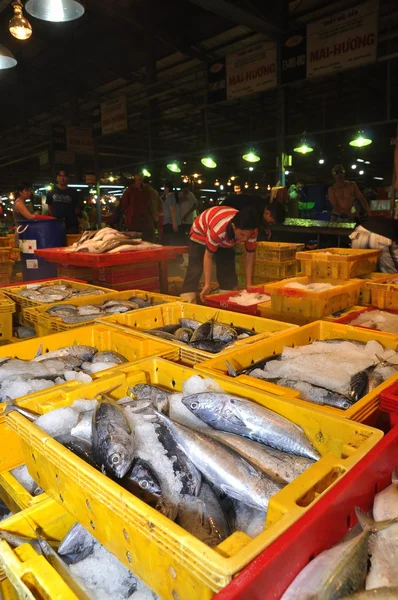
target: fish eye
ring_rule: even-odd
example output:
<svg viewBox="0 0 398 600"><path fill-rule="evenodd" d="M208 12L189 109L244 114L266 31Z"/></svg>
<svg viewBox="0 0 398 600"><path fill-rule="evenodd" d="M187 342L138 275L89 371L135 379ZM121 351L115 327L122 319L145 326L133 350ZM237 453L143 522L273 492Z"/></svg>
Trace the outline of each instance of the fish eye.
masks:
<svg viewBox="0 0 398 600"><path fill-rule="evenodd" d="M198 406L198 403L194 402L193 401L190 405L193 410L197 408L198 408L199 404Z"/></svg>
<svg viewBox="0 0 398 600"><path fill-rule="evenodd" d="M141 480L139 483L140 487L145 490L148 489L149 485L147 480Z"/></svg>
<svg viewBox="0 0 398 600"><path fill-rule="evenodd" d="M121 455L119 454L114 454L112 457L112 463L115 465L119 464L121 461Z"/></svg>

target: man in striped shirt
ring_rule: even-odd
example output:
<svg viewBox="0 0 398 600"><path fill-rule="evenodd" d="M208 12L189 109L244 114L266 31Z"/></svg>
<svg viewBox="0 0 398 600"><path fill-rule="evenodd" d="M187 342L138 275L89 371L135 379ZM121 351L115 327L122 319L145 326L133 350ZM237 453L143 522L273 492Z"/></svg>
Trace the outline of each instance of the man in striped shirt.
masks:
<svg viewBox="0 0 398 600"><path fill-rule="evenodd" d="M204 277L204 284L200 297L202 301L211 290L211 278L214 253L216 257L217 279L221 289L233 289L237 284L237 279L235 271L234 254L230 252L223 254L222 249L228 249L234 247L237 243L245 242L246 250L246 286L252 285L254 259L259 222L259 215L250 208L245 208L240 211L230 207L216 206L206 210L195 219L190 232L191 243L189 253L189 262L182 290L181 298L195 302L198 285L203 271Z"/></svg>

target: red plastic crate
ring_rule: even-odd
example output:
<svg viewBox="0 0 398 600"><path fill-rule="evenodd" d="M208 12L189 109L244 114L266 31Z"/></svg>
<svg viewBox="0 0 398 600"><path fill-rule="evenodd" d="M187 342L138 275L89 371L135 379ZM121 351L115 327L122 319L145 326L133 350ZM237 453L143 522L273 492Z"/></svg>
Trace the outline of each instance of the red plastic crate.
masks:
<svg viewBox="0 0 398 600"><path fill-rule="evenodd" d="M165 246L151 250L124 252L112 254L92 254L84 252L70 252L62 248L44 249L36 250L35 254L43 258L49 262L79 266L88 266L97 268L120 265L154 262L159 262L171 260L184 253L189 251L188 246Z"/></svg>
<svg viewBox="0 0 398 600"><path fill-rule="evenodd" d="M390 422L391 428L398 424L398 381L392 385L384 390L380 394L380 403L379 408L381 411L389 413L390 418ZM397 458L397 465L398 463L398 456Z"/></svg>
<svg viewBox="0 0 398 600"><path fill-rule="evenodd" d="M77 279L81 280L86 281L90 283L96 278L98 270L88 267L80 267L72 265L65 265L57 264L57 271L58 277L63 279L68 278Z"/></svg>
<svg viewBox="0 0 398 600"><path fill-rule="evenodd" d="M209 306L221 309L225 309L246 314L255 315L259 315L258 305L264 301L259 302L259 303L247 306L243 306L235 303L229 300L232 296L238 295L241 291L233 291L221 294L217 294L206 296L205 303ZM253 286L247 289L251 292L255 292L264 293L264 286L262 285L260 286Z"/></svg>
<svg viewBox="0 0 398 600"><path fill-rule="evenodd" d="M398 315L398 310L388 309L379 309L373 306L369 306L362 309L356 312L353 312L335 321L337 323L348 325L360 315L364 313L369 312L375 310L382 310L389 313ZM366 329L370 329L374 331L382 331L384 333L388 333L377 329L364 327L363 325L355 325L353 326ZM392 333L391 333L391 335L397 335Z"/></svg>
<svg viewBox="0 0 398 600"><path fill-rule="evenodd" d="M398 427L394 427L385 437L322 498L298 521L263 552L226 587L212 600L279 600L287 588L309 561L323 551L339 543L347 533L356 523L355 507L359 506L363 510L367 512L372 508L374 496L390 484L392 472L397 465L398 459Z"/></svg>
<svg viewBox="0 0 398 600"><path fill-rule="evenodd" d="M112 283L116 284L130 282L139 281L145 279L154 278L159 276L158 265L157 263L149 263L145 266L140 265L128 267L123 265L98 269L96 277L99 282Z"/></svg>

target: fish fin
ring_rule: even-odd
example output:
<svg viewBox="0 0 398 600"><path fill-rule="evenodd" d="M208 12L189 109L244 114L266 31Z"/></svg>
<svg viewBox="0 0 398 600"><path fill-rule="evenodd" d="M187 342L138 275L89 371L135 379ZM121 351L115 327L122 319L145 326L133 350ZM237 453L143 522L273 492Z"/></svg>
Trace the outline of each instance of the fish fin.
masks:
<svg viewBox="0 0 398 600"><path fill-rule="evenodd" d="M394 468L392 475L392 482L394 485L398 485L398 472L397 468Z"/></svg>
<svg viewBox="0 0 398 600"><path fill-rule="evenodd" d="M376 533L385 529L394 524L398 523L398 517L393 519L381 521L375 521L368 516L363 510L356 506L355 511L356 515L361 526L364 531L369 531L373 533Z"/></svg>
<svg viewBox="0 0 398 600"><path fill-rule="evenodd" d="M39 356L43 355L43 344L40 344L36 353L35 358L39 357Z"/></svg>
<svg viewBox="0 0 398 600"><path fill-rule="evenodd" d="M238 375L238 374L233 365L227 360L225 361L227 366L228 375L232 377L237 377Z"/></svg>
<svg viewBox="0 0 398 600"><path fill-rule="evenodd" d="M7 396L6 397L5 401L7 406L6 407L2 414L2 417L6 416L6 415L15 410L17 410L17 406L14 400L14 399L11 398Z"/></svg>

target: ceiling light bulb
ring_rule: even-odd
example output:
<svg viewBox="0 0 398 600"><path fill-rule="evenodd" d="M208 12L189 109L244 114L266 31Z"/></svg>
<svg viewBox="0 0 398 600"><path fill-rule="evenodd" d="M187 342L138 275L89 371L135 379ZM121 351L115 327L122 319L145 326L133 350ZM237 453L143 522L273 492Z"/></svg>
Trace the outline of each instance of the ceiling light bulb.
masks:
<svg viewBox="0 0 398 600"><path fill-rule="evenodd" d="M216 180L214 184L215 186L219 186L220 184L218 180Z"/></svg>
<svg viewBox="0 0 398 600"><path fill-rule="evenodd" d="M259 185L256 183L254 187L255 187L256 190L259 189Z"/></svg>
<svg viewBox="0 0 398 600"><path fill-rule="evenodd" d="M174 162L175 163L169 163L167 164L167 168L171 171L175 173L180 173L181 171L181 170L178 166L178 164Z"/></svg>
<svg viewBox="0 0 398 600"><path fill-rule="evenodd" d="M202 183L202 180L200 179L198 179L197 183L200 184Z"/></svg>
<svg viewBox="0 0 398 600"><path fill-rule="evenodd" d="M74 20L82 17L85 11L84 8L80 2L76 0L28 0L25 7L27 12L34 17L41 20L53 22L65 22Z"/></svg>
<svg viewBox="0 0 398 600"><path fill-rule="evenodd" d="M270 191L271 190L271 186L269 183L267 186L267 190Z"/></svg>
<svg viewBox="0 0 398 600"><path fill-rule="evenodd" d="M290 171L286 170L288 171L285 171L285 175L289 175Z"/></svg>
<svg viewBox="0 0 398 600"><path fill-rule="evenodd" d="M250 168L249 166L249 171L253 171L254 169L255 168L251 166Z"/></svg>
<svg viewBox="0 0 398 600"><path fill-rule="evenodd" d="M203 157L201 160L201 162L205 167L210 168L216 168L217 166L217 164L211 156L206 156L208 157Z"/></svg>
<svg viewBox="0 0 398 600"><path fill-rule="evenodd" d="M360 170L359 173L359 175L364 175L364 171L362 170Z"/></svg>
<svg viewBox="0 0 398 600"><path fill-rule="evenodd" d="M32 34L32 27L30 23L23 15L23 6L19 2L15 2L12 4L14 11L14 15L9 22L9 30L12 35L17 39L22 40L26 40L30 38Z"/></svg>
<svg viewBox="0 0 398 600"><path fill-rule="evenodd" d="M357 165L356 164L352 164L351 167L352 169L356 169L357 167Z"/></svg>
<svg viewBox="0 0 398 600"><path fill-rule="evenodd" d="M326 161L322 158L320 159L319 160L319 164L323 165L325 162Z"/></svg>
<svg viewBox="0 0 398 600"><path fill-rule="evenodd" d="M145 168L143 168L142 173L144 176L145 177L151 177L151 172L149 172L149 170Z"/></svg>
<svg viewBox="0 0 398 600"><path fill-rule="evenodd" d="M199 176L199 174L198 173L194 173L193 176L194 178L198 178Z"/></svg>
<svg viewBox="0 0 398 600"><path fill-rule="evenodd" d="M246 182L244 186L246 190L248 187L249 189L249 184Z"/></svg>
<svg viewBox="0 0 398 600"><path fill-rule="evenodd" d="M242 157L245 161L253 163L257 162L261 160L259 156L253 151L250 151L242 156Z"/></svg>
<svg viewBox="0 0 398 600"><path fill-rule="evenodd" d="M231 181L229 180L228 179L227 185L230 186L232 185Z"/></svg>
<svg viewBox="0 0 398 600"><path fill-rule="evenodd" d="M364 147L369 145L373 142L370 138L366 137L363 131L359 131L357 137L350 141L349 144L354 147Z"/></svg>
<svg viewBox="0 0 398 600"><path fill-rule="evenodd" d="M230 179L232 181L234 181L236 178L236 176L231 176Z"/></svg>

